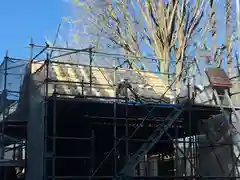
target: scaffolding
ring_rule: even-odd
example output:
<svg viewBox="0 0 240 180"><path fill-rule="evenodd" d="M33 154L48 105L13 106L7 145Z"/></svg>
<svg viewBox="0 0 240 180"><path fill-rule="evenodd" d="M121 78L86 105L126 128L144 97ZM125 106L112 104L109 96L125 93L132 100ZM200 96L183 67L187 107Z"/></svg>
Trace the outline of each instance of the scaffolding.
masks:
<svg viewBox="0 0 240 180"><path fill-rule="evenodd" d="M237 142L231 141L238 131L238 119L233 124L231 118L227 118L224 114L230 114L237 111L237 108L214 101L215 96L211 94L214 88L210 85L201 90L194 84L196 77L188 74L191 65L197 69L197 64L195 59L187 61L185 79L182 74L162 74L148 70L143 70L132 66L131 59L140 59L135 57L128 57L120 55L94 51L94 48L76 49L36 45L31 43L31 55L27 65L17 108L20 112L25 111L25 118L28 122L27 135L27 155L26 173L27 179L50 179L135 179L234 179L239 178L238 168L239 164L239 154ZM58 122L62 117L65 121L68 117L63 115L63 111L67 113L77 111L84 114L79 120L92 123L85 129L90 129L89 133L72 136L73 132L66 131L70 135L58 136ZM83 147L88 151L88 155L75 154L59 155L59 141L68 143L72 141L89 142L89 147ZM60 169L58 159L64 159L75 160L79 167L85 167L89 170L81 170L83 175L59 175L56 169ZM111 147L104 144L107 139L100 139L96 136L104 133L91 129L96 123L111 127L112 139ZM112 109L103 109L107 112L98 112L87 105L76 104L82 107L68 112L67 105L73 102L98 103L95 107L100 108L111 107ZM176 82L180 76L184 79L186 92L184 97L176 97L175 94L179 94L180 90L175 87ZM101 156L94 150L101 147L97 142L110 149L106 150L101 159L95 156ZM103 169L110 159L109 173L104 174ZM33 47L41 50L35 57L32 53ZM160 79L170 79L168 86ZM61 107L61 102L65 103L65 109ZM228 123L236 125L224 127ZM18 60L6 56L6 59ZM177 100L180 104L171 104ZM2 134L6 133L3 125ZM200 100L204 94L204 101ZM217 167L210 167L212 163ZM237 80L237 76L231 79ZM41 55L46 52L45 57ZM223 123L226 119L227 123Z"/></svg>
<svg viewBox="0 0 240 180"><path fill-rule="evenodd" d="M26 150L25 152L26 142L26 133L25 135L26 127L26 120L21 119L19 112L17 115L17 108L21 94L20 91L20 85L22 81L25 69L25 62L17 60L17 61L8 57L8 53L7 51L5 57L0 67L0 73L1 77L0 82L1 87L0 92L0 98L1 102L0 109L0 125L1 129L0 134L0 149L1 153L0 158L0 170L1 178L5 179L6 175L12 168L14 173L16 170L16 177L23 178L23 174L25 165Z"/></svg>

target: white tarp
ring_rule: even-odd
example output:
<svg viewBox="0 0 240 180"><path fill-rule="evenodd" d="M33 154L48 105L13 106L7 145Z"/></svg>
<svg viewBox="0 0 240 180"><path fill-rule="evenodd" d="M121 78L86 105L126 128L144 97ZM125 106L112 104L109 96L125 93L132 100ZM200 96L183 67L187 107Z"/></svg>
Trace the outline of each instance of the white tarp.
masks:
<svg viewBox="0 0 240 180"><path fill-rule="evenodd" d="M233 163L236 161L236 157L238 157L240 144L240 137L239 133L232 136L234 129L229 123L228 119L224 115L220 114L214 118L208 120L204 127L200 127L203 132L202 135L198 137L199 167L200 174L203 176L228 176L231 171L233 167ZM207 78L205 73L205 69L213 66L204 61L200 61L200 59L204 60L205 54L210 53L201 51L198 55L198 64L200 73L196 72L196 76L197 85L190 87L190 93L194 92L198 94L194 98L195 103L202 104L211 105L215 105L215 102L211 100L213 100L213 91L209 84L208 78ZM189 90L185 85L181 90L178 101L179 100L181 104L187 100ZM232 81L233 85L231 92L238 93L240 89L239 79L238 78ZM232 96L232 101L234 105L240 107L240 98L239 94L235 94L237 95ZM240 127L234 125L237 131L240 132ZM236 121L235 117L232 115L232 122ZM209 132L207 137L204 131ZM180 161L178 162L179 166L182 166ZM238 172L235 171L237 175ZM202 80L202 82L199 81Z"/></svg>

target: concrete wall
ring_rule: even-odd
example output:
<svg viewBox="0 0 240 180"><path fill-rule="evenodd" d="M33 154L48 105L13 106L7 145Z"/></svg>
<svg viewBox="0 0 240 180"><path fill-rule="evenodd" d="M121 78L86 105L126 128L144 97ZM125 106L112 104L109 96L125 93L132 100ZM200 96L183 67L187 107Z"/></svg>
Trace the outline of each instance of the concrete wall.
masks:
<svg viewBox="0 0 240 180"><path fill-rule="evenodd" d="M26 180L42 180L43 178L44 171L43 166L44 159L43 155L44 151L44 106L43 98L40 95L39 91L35 89L37 88L35 86L32 82L31 87L32 90L29 94L29 101L30 105L29 107L28 122L27 131L28 135L27 148L27 161L26 176Z"/></svg>

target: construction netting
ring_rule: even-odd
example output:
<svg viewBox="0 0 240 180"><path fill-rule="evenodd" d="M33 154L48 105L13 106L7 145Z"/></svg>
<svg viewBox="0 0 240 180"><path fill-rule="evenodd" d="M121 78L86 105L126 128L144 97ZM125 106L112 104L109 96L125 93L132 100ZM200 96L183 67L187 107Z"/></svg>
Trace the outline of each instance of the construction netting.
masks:
<svg viewBox="0 0 240 180"><path fill-rule="evenodd" d="M19 103L19 100L21 95L20 91L23 81L26 69L26 61L14 60L6 57L0 66L0 124L1 128L0 133L1 147L0 145L1 157L1 166L13 166L20 168L24 167L25 151L25 123L19 120L23 120L16 114ZM15 121L17 123L12 123Z"/></svg>
<svg viewBox="0 0 240 180"><path fill-rule="evenodd" d="M10 99L16 100L19 98L20 92L20 87L23 81L24 76L26 68L26 63L25 61L13 60L9 58L5 58L5 59L0 66L0 92L2 92L5 90L7 90L7 98Z"/></svg>

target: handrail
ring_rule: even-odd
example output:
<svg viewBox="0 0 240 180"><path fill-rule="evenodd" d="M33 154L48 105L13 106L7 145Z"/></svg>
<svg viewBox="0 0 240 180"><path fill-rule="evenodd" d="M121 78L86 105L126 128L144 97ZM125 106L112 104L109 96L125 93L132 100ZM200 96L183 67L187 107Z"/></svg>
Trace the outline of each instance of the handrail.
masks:
<svg viewBox="0 0 240 180"><path fill-rule="evenodd" d="M15 102L11 104L7 107L5 107L3 111L9 110L8 111L8 112L6 116L9 115L10 115L14 112L16 111L18 103L18 101ZM0 115L0 122L3 121L4 117L3 116L3 112L1 112ZM9 111L13 106L14 110L13 111Z"/></svg>

